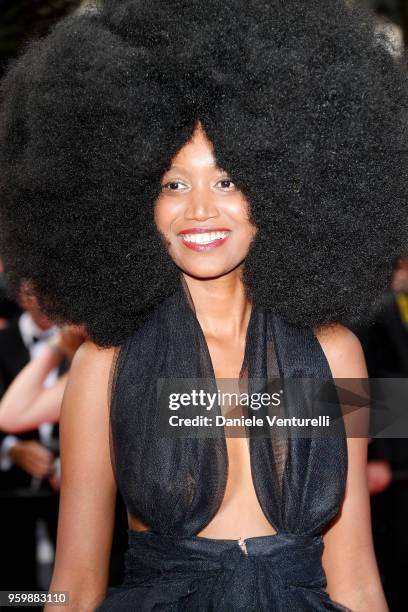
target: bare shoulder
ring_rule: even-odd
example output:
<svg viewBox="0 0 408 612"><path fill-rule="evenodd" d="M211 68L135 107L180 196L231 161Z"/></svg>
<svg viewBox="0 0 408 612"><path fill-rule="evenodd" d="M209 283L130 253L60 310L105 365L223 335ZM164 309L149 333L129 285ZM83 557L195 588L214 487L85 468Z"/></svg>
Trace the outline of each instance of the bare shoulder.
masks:
<svg viewBox="0 0 408 612"><path fill-rule="evenodd" d="M95 344L95 343L87 339L79 348L75 354L73 361L73 365L77 367L87 367L91 368L94 367L103 368L111 365L113 359L117 349L115 347L107 348L103 348Z"/></svg>
<svg viewBox="0 0 408 612"><path fill-rule="evenodd" d="M97 418L99 423L103 415L107 418L108 412L109 383L112 366L115 355L115 348L101 348L90 341L86 341L78 349L72 361L61 411L61 422L66 423L71 420L75 421L80 411L82 424L88 419L92 422L92 419Z"/></svg>
<svg viewBox="0 0 408 612"><path fill-rule="evenodd" d="M342 324L337 323L321 327L314 332L328 361L333 377L342 378L367 378L367 372L364 354L360 341L353 332Z"/></svg>
<svg viewBox="0 0 408 612"><path fill-rule="evenodd" d="M105 464L106 468L103 478L108 474L107 467L110 463L109 446L109 379L114 349L102 349L88 341L83 343L76 353L72 362L63 400L60 419L61 443L61 456L64 461L67 473L71 473L73 468L79 463L80 469L85 469L86 461L95 470L94 461L97 456L99 461Z"/></svg>
<svg viewBox="0 0 408 612"><path fill-rule="evenodd" d="M360 342L356 335L347 327L339 323L322 326L315 330L315 334L324 351L332 354L341 352L362 351Z"/></svg>
<svg viewBox="0 0 408 612"><path fill-rule="evenodd" d="M90 341L86 341L80 346L75 355L71 365L69 380L69 384L74 384L86 383L86 387L95 389L95 385L100 391L108 386L108 382L111 369L113 363L117 352L117 348L102 348Z"/></svg>

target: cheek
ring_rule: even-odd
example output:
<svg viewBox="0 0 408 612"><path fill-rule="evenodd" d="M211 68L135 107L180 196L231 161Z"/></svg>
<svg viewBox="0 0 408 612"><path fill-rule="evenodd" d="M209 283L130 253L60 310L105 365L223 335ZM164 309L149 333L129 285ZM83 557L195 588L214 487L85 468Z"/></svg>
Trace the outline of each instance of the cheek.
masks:
<svg viewBox="0 0 408 612"><path fill-rule="evenodd" d="M171 205L167 200L167 198L161 197L156 201L154 212L154 220L157 228L162 234L167 235L173 219L174 217L173 207Z"/></svg>
<svg viewBox="0 0 408 612"><path fill-rule="evenodd" d="M245 197L241 192L237 192L232 195L231 194L227 202L225 202L228 213L231 217L233 217L236 223L248 223L250 219L250 205L248 201Z"/></svg>
<svg viewBox="0 0 408 612"><path fill-rule="evenodd" d="M234 219L235 226L239 231L240 237L246 241L250 242L256 234L256 228L252 223L250 219L250 206L248 202L241 193L238 197L230 202L228 208L229 208L228 213L230 217Z"/></svg>
<svg viewBox="0 0 408 612"><path fill-rule="evenodd" d="M241 257L245 257L247 255L257 230L253 225L248 222L244 225L239 233L239 248L237 245L237 249Z"/></svg>

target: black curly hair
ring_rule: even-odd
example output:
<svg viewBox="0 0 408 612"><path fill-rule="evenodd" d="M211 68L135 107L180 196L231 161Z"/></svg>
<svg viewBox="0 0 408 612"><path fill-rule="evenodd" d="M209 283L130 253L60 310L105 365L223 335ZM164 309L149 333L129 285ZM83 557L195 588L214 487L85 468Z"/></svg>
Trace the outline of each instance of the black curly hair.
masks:
<svg viewBox="0 0 408 612"><path fill-rule="evenodd" d="M178 150L191 136L199 118L214 146L218 165L227 170L250 201L252 219L258 230L245 263L244 279L250 298L298 325L316 327L366 313L388 283L394 259L407 250L408 175L406 154L408 141L407 86L404 62L391 56L369 17L341 0L169 0L101 0L97 9L63 19L45 40L34 43L11 65L3 82L0 130L1 252L10 283L17 289L23 279L29 280L45 312L56 321L86 325L91 338L101 346L119 345L140 325L155 305L178 288L181 274L169 257L154 224L153 211L163 173Z"/></svg>

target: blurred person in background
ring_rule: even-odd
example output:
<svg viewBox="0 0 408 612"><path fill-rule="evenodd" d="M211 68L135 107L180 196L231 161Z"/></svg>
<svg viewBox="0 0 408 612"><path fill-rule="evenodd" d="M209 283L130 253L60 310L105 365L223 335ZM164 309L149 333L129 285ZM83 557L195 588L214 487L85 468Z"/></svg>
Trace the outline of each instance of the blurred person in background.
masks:
<svg viewBox="0 0 408 612"><path fill-rule="evenodd" d="M357 330L365 348L368 370L371 377L384 378L408 377L408 258L400 258L395 263L389 290L385 293L380 304L371 321Z"/></svg>
<svg viewBox="0 0 408 612"><path fill-rule="evenodd" d="M0 490L2 498L0 521L0 534L3 554L7 559L0 576L0 589L40 589L37 576L37 549L36 528L39 517L45 518L50 538L55 542L58 507L58 483L53 476L53 468L55 459L58 454L58 426L43 421L40 425L16 436L8 433L5 427L0 435ZM0 331L0 371L5 390L11 385L16 377L31 360L38 358L47 347L50 339L56 336L58 331L51 321L41 313L37 301L22 283L19 298L19 304L23 310L21 314L10 319L6 327ZM52 385L66 368L65 360L60 360L60 368L56 362L42 383L46 386ZM41 498L40 492L49 491L45 504Z"/></svg>
<svg viewBox="0 0 408 612"><path fill-rule="evenodd" d="M15 433L27 431L39 426L44 422L55 423L59 421L61 404L68 376L67 372L58 377L54 384L48 386L44 385L51 371L60 366L63 360L71 361L77 349L85 339L83 329L73 326L65 326L47 342L46 347L21 370L7 390L0 403L0 430Z"/></svg>
<svg viewBox="0 0 408 612"><path fill-rule="evenodd" d="M23 326L26 335L31 326L36 342L33 357L19 372L8 386L0 402L0 432L19 435L7 435L3 440L3 456L7 454L7 468L12 462L22 470L38 478L45 478L55 491L59 491L60 477L59 457L51 458L50 451L36 439L25 440L26 436L19 436L23 432L28 432L28 437L43 432L46 436L51 424L58 424L62 400L68 378L69 366L76 351L85 339L85 331L79 326L66 326L58 330L39 310L37 302L27 290L22 293L21 303L27 310L17 319L13 319L4 336L8 339L5 343L0 331L0 361L4 347L3 363L5 372L13 368L12 353L17 351L21 352L22 345L15 333L16 323ZM117 503L116 531L111 556L109 581L113 586L122 580L123 568L123 556L126 545L126 538L123 531L126 515L119 497ZM56 516L52 507L51 537L55 546L56 532ZM18 579L20 589L26 587L21 575ZM18 574L14 565L9 571L14 573L16 581ZM14 535L11 535L12 544L17 550ZM8 523L9 532L14 533L10 526L14 523ZM27 558L35 564L32 554ZM26 358L23 354L19 363ZM21 498L18 506L22 508ZM9 582L3 586L9 588ZM12 378L12 373L6 378Z"/></svg>

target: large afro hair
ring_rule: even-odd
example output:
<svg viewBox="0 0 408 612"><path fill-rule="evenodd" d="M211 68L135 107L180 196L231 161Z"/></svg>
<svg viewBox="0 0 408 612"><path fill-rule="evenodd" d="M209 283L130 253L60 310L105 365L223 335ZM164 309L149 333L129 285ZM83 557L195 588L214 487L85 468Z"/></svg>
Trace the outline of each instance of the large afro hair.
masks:
<svg viewBox="0 0 408 612"><path fill-rule="evenodd" d="M389 282L394 259L407 251L408 151L407 81L403 61L394 57L369 16L341 0L142 0L101 0L97 8L63 19L45 39L32 43L8 69L1 91L0 150L0 187L1 253L10 284L17 290L23 280L28 281L45 312L56 321L85 325L91 338L101 346L119 345L145 320L152 308L178 288L181 274L169 257L154 224L153 213L162 175L175 153L190 138L199 119L213 144L219 166L228 171L249 200L253 222L259 228L245 263L244 279L250 298L297 325L315 327L360 316L372 306Z"/></svg>

